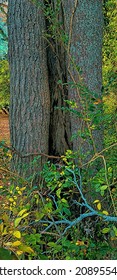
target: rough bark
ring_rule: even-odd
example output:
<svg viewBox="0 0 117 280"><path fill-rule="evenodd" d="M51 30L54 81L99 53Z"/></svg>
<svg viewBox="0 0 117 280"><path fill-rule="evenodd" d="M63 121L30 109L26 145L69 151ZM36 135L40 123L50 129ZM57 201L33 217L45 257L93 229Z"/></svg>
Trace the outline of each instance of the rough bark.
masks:
<svg viewBox="0 0 117 280"><path fill-rule="evenodd" d="M66 107L65 99L66 100L68 100L68 89L64 86L63 85L58 83L58 81L62 81L62 83L67 83L67 72L66 55L66 51L58 34L58 29L57 31L56 38L50 38L50 39L47 50L48 58L48 73L49 77L50 97L50 102L51 106L50 115L50 135L49 137L50 141L49 150L50 154L61 155L65 153L65 151L71 147L71 143L70 138L71 134L70 129L70 121L69 114L67 111L61 110L62 107ZM62 22L62 26L63 30L65 29L64 22L64 16L62 8L62 5L60 5L60 9L57 20L61 22ZM53 11L54 11L56 4L57 0L50 0L49 4L53 7ZM50 22L46 21L47 27L47 31L49 28Z"/></svg>
<svg viewBox="0 0 117 280"><path fill-rule="evenodd" d="M66 150L70 148L70 128L69 113L65 111L61 110L61 107L65 107L66 105L64 100L68 100L68 93L67 89L61 86L58 82L60 80L64 82L66 82L66 73L65 60L64 55L65 57L64 51L63 54L57 45L60 61L51 50L49 46L48 53L48 63L49 75L50 95L51 104L50 119L50 135L49 137L50 141L49 150L50 154L59 155L60 155L64 154ZM53 64L53 69L52 67Z"/></svg>
<svg viewBox="0 0 117 280"><path fill-rule="evenodd" d="M10 79L11 88L10 109L10 122L11 144L14 148L14 152L12 162L12 169L18 171L23 175L23 164L31 165L34 156L21 157L24 155L38 153L48 153L56 155L60 155L73 145L73 150L78 151L84 154L92 149L92 144L78 135L79 130L85 130L87 125L85 121L75 115L69 117L69 113L56 108L66 106L65 100L67 99L75 101L78 107L78 111L82 112L82 105L81 98L82 92L78 89L71 87L63 87L57 83L60 79L63 83L72 82L79 83L81 77L71 61L71 57L74 61L74 64L78 66L82 69L82 74L83 82L89 90L97 93L97 97L101 98L102 77L101 72L102 30L102 0L78 0L61 1L61 7L58 20L63 21L63 27L69 38L68 47L55 38L51 40L51 44L47 44L45 35L48 29L48 22L45 23L43 9L39 8L28 0L9 0L8 19L9 47L9 60L11 76ZM96 148L94 152L101 150L103 139L101 126L99 129L92 132ZM31 175L36 170L35 167L28 169L27 175ZM71 134L77 134L77 136L71 143ZM42 163L39 159L37 171ZM51 4L55 4L56 0L50 0Z"/></svg>
<svg viewBox="0 0 117 280"><path fill-rule="evenodd" d="M26 164L28 168L26 174L27 176L32 174L33 167L30 164L34 157L34 156L21 157L23 155L37 153L48 153L49 132L50 114L50 102L48 78L47 60L46 49L46 44L43 35L45 28L45 20L41 9L39 9L28 0L9 0L8 17L9 53L10 75L10 124L11 144L14 149L14 152L12 162L12 169L17 171L24 176L25 171L24 164ZM39 159L37 168L39 171L41 163Z"/></svg>
<svg viewBox="0 0 117 280"><path fill-rule="evenodd" d="M71 62L70 56L74 59L74 64L80 67L82 71L82 75L83 81L89 91L97 93L97 98L101 99L102 77L102 37L103 25L102 4L102 0L70 0L68 5L67 1L62 1L64 11L65 23L65 27L66 31L69 35L68 50L67 50L69 58L67 59L68 63L67 70L68 68L68 82L79 83L80 79L80 75ZM87 127L86 122L82 120L74 115L75 116L71 116L71 128L72 134L76 134L77 136L73 141L73 147L74 151L78 150L82 153L85 154L88 150L91 151L93 146L95 146L93 152L100 151L103 146L103 131L101 126L96 130L92 131L92 136L94 141L94 145L90 144L90 142L85 140L78 135L78 130L83 131ZM78 109L76 109L82 113L82 101L81 103L82 94L79 89L71 88L69 85L69 99L75 101L77 105ZM87 101L90 102L90 101L87 97Z"/></svg>

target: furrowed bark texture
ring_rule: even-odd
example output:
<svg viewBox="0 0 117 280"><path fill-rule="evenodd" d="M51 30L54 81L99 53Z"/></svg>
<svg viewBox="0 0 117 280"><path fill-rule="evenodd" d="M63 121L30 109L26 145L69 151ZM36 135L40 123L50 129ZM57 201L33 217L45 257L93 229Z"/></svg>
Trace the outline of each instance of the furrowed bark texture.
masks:
<svg viewBox="0 0 117 280"><path fill-rule="evenodd" d="M69 113L65 112L66 111L61 110L61 107L65 107L66 105L64 100L68 100L68 91L60 85L58 83L59 80L66 82L66 73L65 56L64 49L62 53L62 48L56 46L56 49L58 53L60 59L58 60L55 54L51 51L50 47L49 46L48 53L48 63L49 75L50 95L51 104L50 119L50 124L49 149L50 154L59 155L60 155L64 154L66 150L70 148L71 143L70 142L70 124Z"/></svg>
<svg viewBox="0 0 117 280"><path fill-rule="evenodd" d="M62 1L63 9L64 9L65 25L66 31L69 35L68 52L69 56L67 70L68 68L68 82L72 82L79 83L79 76L78 71L76 71L73 65L70 61L70 56L74 59L74 63L81 68L82 72L83 81L90 91L97 93L97 97L101 99L102 77L102 35L103 25L102 4L102 0L70 0L68 5L68 1ZM72 134L76 134L77 136L73 141L73 150L80 150L84 155L87 151L92 149L92 146L87 141L82 139L78 134L78 130L83 131L86 127L86 122L75 116L71 116L71 128ZM69 86L69 99L75 101L79 110L82 114L82 107L80 98L81 94L80 89L76 89ZM99 151L103 148L103 130L100 126L99 129L92 132L93 137L95 144L96 150Z"/></svg>
<svg viewBox="0 0 117 280"><path fill-rule="evenodd" d="M81 82L81 76L74 65L81 67L83 81L89 90L97 93L97 97L101 100L102 74L101 56L102 48L102 30L103 26L102 11L102 0L71 0L67 1L61 0L61 5L58 20L63 23L61 27L69 35L68 46L56 38L50 38L50 44L47 44L46 32L48 32L48 19L45 20L43 9L38 7L29 0L9 0L8 17L9 51L10 77L10 122L11 144L14 149L12 164L12 170L17 171L22 175L30 176L34 171L38 171L43 163L43 157L39 159L36 168L33 156L21 157L27 154L42 153L57 155L64 154L67 149L73 146L73 150L82 152L84 154L88 151L92 151L92 144L79 136L78 131L84 132L87 126L86 121L80 118L75 115L71 115L65 111L57 108L66 107L65 99L76 101L78 111L82 114L82 93L79 88L75 88L70 86L71 81L75 84ZM97 130L93 130L92 133L96 147L95 152L102 149L103 137L102 127ZM58 84L58 79L64 83L68 83L68 87ZM50 5L56 5L57 0L50 0ZM78 135L71 142L71 135ZM28 166L27 171L25 172L24 165ZM41 0L41 4L45 3L49 3ZM30 165L33 160L34 166Z"/></svg>
<svg viewBox="0 0 117 280"><path fill-rule="evenodd" d="M50 115L50 133L49 140L50 138L49 145L50 149L49 150L50 154L61 155L65 153L65 151L71 147L71 143L70 138L71 138L69 113L65 111L61 110L61 107L66 107L66 103L65 102L68 98L68 89L57 82L61 80L63 83L67 83L67 71L66 56L66 52L62 44L63 43L58 40L60 39L53 40L55 39L50 39L50 44L49 44L47 49L48 59L48 73L49 77L50 97L51 108ZM63 22L62 23L63 30L65 28L64 23L64 17L62 8L61 4L57 21ZM56 0L50 0L50 4L53 8L54 11L56 4ZM51 24L47 22L47 29L48 31L49 24Z"/></svg>
<svg viewBox="0 0 117 280"><path fill-rule="evenodd" d="M48 153L49 132L50 114L50 101L48 79L46 48L45 40L43 38L43 33L45 30L45 20L41 9L39 9L28 0L9 0L8 17L9 50L10 78L10 95L11 93L10 102L10 122L11 144L17 152L13 154L12 165L12 169L17 171L23 175L24 171L23 165L27 164L28 168L26 172L27 176L31 174L33 169L30 164L34 157L32 156L22 158L18 153L23 155L26 154L39 152ZM38 164L38 169L40 169L41 162L39 159Z"/></svg>

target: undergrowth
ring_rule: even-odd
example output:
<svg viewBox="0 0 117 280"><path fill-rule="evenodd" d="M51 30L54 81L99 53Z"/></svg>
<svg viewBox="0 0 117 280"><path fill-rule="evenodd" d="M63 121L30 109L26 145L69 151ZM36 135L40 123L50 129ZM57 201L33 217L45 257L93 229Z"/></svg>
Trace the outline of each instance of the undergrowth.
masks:
<svg viewBox="0 0 117 280"><path fill-rule="evenodd" d="M80 168L74 164L76 156L71 150L68 150L65 155L61 157L60 161L56 163L46 162L40 175L40 180L39 185L35 185L30 180L22 178L11 172L9 167L11 155L9 148L2 141L0 153L0 168L2 176L0 185L0 259L6 259L63 259L67 260L84 259L117 259L117 253L116 247L117 241L117 192L116 190L117 184L115 176L115 166L110 166L106 159L106 149L96 157L92 158L92 160ZM98 159L99 156L103 163L102 167L94 176L90 176L90 171ZM114 150L116 145L111 148Z"/></svg>

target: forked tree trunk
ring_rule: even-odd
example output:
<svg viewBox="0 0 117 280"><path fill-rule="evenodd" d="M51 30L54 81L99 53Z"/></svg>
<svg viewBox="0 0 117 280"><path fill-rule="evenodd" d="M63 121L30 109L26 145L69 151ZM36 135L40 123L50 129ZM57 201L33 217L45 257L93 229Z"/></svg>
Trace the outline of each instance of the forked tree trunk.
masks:
<svg viewBox="0 0 117 280"><path fill-rule="evenodd" d="M41 9L39 9L28 0L9 0L8 17L9 50L10 78L10 124L11 144L14 149L12 164L12 170L17 171L22 175L30 176L36 170L35 165L31 166L34 157L26 154L43 153L48 154L49 132L50 116L50 100L48 78L46 47L45 41L43 37L43 33L45 30L45 20ZM37 163L37 170L39 170L41 165L41 160L39 159ZM25 157L21 156L28 155Z"/></svg>
<svg viewBox="0 0 117 280"><path fill-rule="evenodd" d="M86 128L86 121L74 115L70 119L70 114L55 107L66 106L65 99L72 100L76 102L79 111L82 112L82 103L80 98L81 92L75 88L69 86L69 82L79 83L80 77L78 73L71 62L71 58L74 59L74 63L82 69L82 73L83 81L89 90L97 93L97 97L101 98L102 77L101 72L102 28L102 0L78 0L61 1L61 8L59 17L63 24L63 28L69 37L67 49L55 39L52 43L54 47L54 53L50 45L48 47L43 33L46 31L46 26L43 9L39 8L28 0L9 0L8 22L9 44L9 59L11 78L10 121L11 143L14 149L12 169L17 171L24 176L24 170L23 165L27 164L28 168L26 175L31 175L35 171L39 170L42 164L39 158L37 169L30 166L34 156L21 157L24 155L38 153L48 153L57 155L61 155L69 148L73 147L74 151L78 151L85 154L87 150L91 151L92 145L87 141L78 135L78 131ZM92 132L96 148L95 152L102 149L102 129L101 128ZM58 85L58 79L64 83L68 83L68 88ZM71 135L75 134L78 136L71 141ZM51 3L56 3L56 0L50 0Z"/></svg>

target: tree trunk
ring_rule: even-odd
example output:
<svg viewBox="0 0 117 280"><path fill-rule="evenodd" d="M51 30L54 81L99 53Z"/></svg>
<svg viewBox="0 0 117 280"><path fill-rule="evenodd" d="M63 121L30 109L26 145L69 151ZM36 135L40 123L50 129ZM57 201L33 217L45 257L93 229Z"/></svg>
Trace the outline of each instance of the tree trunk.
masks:
<svg viewBox="0 0 117 280"><path fill-rule="evenodd" d="M39 170L43 162L39 158L37 168L31 166L35 153L48 153L56 155L60 155L73 146L73 150L77 151L81 154L85 154L94 148L94 152L98 151L102 149L102 128L100 127L96 130L90 131L90 138L94 139L93 143L79 135L79 131L83 133L87 127L92 126L86 120L88 117L86 111L84 111L84 96L81 89L75 86L79 83L84 83L88 90L85 90L85 108L89 104L89 91L97 92L97 99L101 99L102 78L101 73L102 29L102 0L79 0L61 1L60 12L58 16L58 20L63 23L62 29L69 35L68 46L56 38L51 38L48 46L44 37L48 31L49 22L45 21L43 9L39 8L28 0L9 0L8 19L9 49L9 60L11 77L10 80L11 88L10 111L10 122L11 144L14 149L12 169L17 171L22 175L26 174L27 176L32 175L34 171ZM83 114L83 118L77 117L73 114L70 119L69 113L59 108L66 106L65 100L72 100L76 102L78 112ZM59 79L64 83L68 84L68 88L57 83ZM78 66L82 69L82 79L77 70ZM27 164L28 168L27 172L24 172L24 165ZM54 7L56 0L49 0ZM71 141L71 134L78 136ZM69 84L74 82L74 87Z"/></svg>
<svg viewBox="0 0 117 280"><path fill-rule="evenodd" d="M17 171L22 175L29 175L33 174L33 171L36 171L35 166L30 165L34 158L34 155L29 154L44 153L48 153L50 113L50 100L48 78L46 47L45 41L43 37L43 33L45 30L45 20L41 9L39 9L28 0L9 0L8 17L9 53L10 75L10 124L11 144L14 149L14 152L12 160L12 170ZM38 160L37 169L39 170L42 163L40 159Z"/></svg>
<svg viewBox="0 0 117 280"><path fill-rule="evenodd" d="M69 86L69 99L75 101L78 108L77 110L81 113L83 113L83 107L84 103L82 103L83 98L83 94L81 88L75 87L79 82L84 84L87 88L85 91L85 100L86 98L85 107L87 102L87 112L88 110L88 105L91 101L92 95L96 95L97 100L101 103L102 74L102 33L103 27L102 4L102 0L70 0L68 5L67 1L62 1L63 8L64 12L65 22L65 28L69 38L68 46L67 50L68 56L67 62L68 76L68 82L74 82L74 88ZM90 130L89 126L93 124L89 124L85 119L87 119L87 113L84 117L84 120L79 117L71 115L71 129L72 135L76 134L73 140L73 147L74 151L78 151L82 154L85 154L93 149L93 153L102 149L103 145L103 131L102 126L99 126L98 129ZM90 140L83 139L80 135L80 133L86 132L87 124L88 124L88 134L90 134ZM94 105L95 109L92 114L95 115L97 110L99 106ZM78 70L76 70L76 66L80 67L82 74L81 76ZM80 80L82 75L83 81ZM91 98L88 98L90 94ZM91 94L88 93L89 90Z"/></svg>

